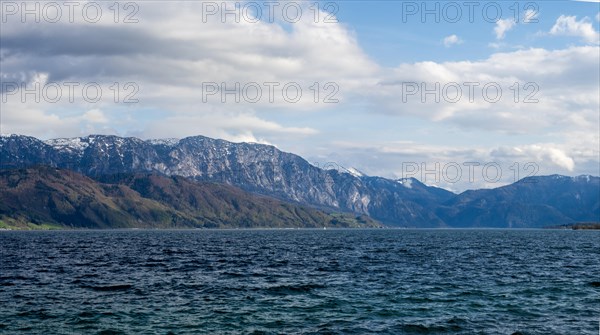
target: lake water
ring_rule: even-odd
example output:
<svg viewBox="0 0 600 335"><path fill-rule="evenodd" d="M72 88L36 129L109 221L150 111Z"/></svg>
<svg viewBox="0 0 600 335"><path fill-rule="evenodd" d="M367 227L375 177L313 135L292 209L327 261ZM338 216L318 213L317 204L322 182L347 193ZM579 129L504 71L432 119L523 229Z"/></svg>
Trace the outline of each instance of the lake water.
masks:
<svg viewBox="0 0 600 335"><path fill-rule="evenodd" d="M599 334L600 302L600 231L517 230L305 230L141 231L106 231L0 232L0 334L358 334L371 333L394 334Z"/></svg>

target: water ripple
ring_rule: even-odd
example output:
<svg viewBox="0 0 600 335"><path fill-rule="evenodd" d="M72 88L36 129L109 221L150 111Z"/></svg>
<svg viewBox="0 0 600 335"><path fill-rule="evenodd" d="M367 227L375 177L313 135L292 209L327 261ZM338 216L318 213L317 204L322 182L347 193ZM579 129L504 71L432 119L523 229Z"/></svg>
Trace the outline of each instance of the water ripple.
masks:
<svg viewBox="0 0 600 335"><path fill-rule="evenodd" d="M597 334L600 315L600 233L592 231L504 230L326 230L143 231L0 232L0 334L365 334Z"/></svg>

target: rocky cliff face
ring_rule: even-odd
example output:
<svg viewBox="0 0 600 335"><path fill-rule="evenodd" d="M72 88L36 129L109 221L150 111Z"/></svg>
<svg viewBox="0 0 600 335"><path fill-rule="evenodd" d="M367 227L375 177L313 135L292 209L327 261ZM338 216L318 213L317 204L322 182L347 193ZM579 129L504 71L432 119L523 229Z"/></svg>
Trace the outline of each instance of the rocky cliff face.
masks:
<svg viewBox="0 0 600 335"><path fill-rule="evenodd" d="M145 141L135 138L93 135L81 138L48 140L44 142L31 137L14 135L0 137L0 168L21 168L39 164L68 169L96 178L110 174L149 172L187 177L198 180L219 182L237 186L247 191L270 195L289 201L369 215L385 223L412 226L444 226L443 221L437 217L433 208L435 204L448 200L454 195L450 192L424 185L414 179L407 183L382 178L359 176L348 171L322 169L312 165L297 155L283 152L272 146L246 143L235 143L198 136L177 140L153 140Z"/></svg>

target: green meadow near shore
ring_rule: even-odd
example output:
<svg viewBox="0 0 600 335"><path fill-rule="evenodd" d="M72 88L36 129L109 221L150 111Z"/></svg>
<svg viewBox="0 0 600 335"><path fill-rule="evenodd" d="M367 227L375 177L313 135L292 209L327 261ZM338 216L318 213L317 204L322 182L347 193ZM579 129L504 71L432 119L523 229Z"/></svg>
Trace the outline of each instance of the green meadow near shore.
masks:
<svg viewBox="0 0 600 335"><path fill-rule="evenodd" d="M38 224L11 218L5 217L0 220L0 230L60 230L66 228L63 226L55 224L43 223Z"/></svg>

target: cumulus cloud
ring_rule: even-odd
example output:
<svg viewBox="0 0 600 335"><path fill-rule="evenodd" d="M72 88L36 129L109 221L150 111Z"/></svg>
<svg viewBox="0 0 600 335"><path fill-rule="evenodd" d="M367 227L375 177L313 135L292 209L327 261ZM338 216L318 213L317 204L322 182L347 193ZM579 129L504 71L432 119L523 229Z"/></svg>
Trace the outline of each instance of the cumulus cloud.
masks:
<svg viewBox="0 0 600 335"><path fill-rule="evenodd" d="M264 135L286 132L291 136L304 136L314 130L307 128L283 127L258 116L254 119L247 117L257 111L276 110L288 112L321 110L330 106L372 79L379 68L361 49L352 32L341 24L313 20L313 12L306 9L300 21L288 25L278 16L272 23L253 17L222 22L220 11L208 16L204 12L202 2L164 3L139 3L138 24L113 23L111 15L103 15L101 21L93 24L80 19L70 22L47 23L21 22L19 17L9 17L9 22L3 23L1 56L3 81L25 84L29 88L33 82L58 83L64 87L64 82L78 82L73 102L65 99L53 104L43 98L31 109L19 109L20 90L9 97L10 106L2 106L6 114L38 111L55 116L64 122L76 111L82 116L81 123L106 124L108 120L99 110L119 110L130 118L115 118L134 125L138 116L140 126L145 123L146 115L136 116L129 111L134 108L163 114L168 122L160 125L166 131L155 130L157 135L183 130L177 120L188 118L201 120L204 132L216 128L215 134L234 134L259 131ZM103 94L101 101L87 102L79 90L88 83L98 84ZM46 134L43 118L31 118L29 134ZM137 103L124 104L127 97L131 97ZM112 13L105 3L101 3L106 13ZM14 123L3 123L4 128L12 127ZM206 117L210 112L222 117ZM26 100L33 103L31 94ZM320 17L328 17L322 11Z"/></svg>
<svg viewBox="0 0 600 335"><path fill-rule="evenodd" d="M35 84L57 83L64 86L64 82L79 82L73 102L66 98L53 104L43 99L37 103L29 96L23 104L20 91L2 95L2 132L23 133L42 137L77 136L92 133L115 133L146 138L179 137L199 134L230 140L277 144L283 149L307 156L317 153L326 156L336 151L343 166L354 166L372 175L392 175L406 159L431 162L441 159L467 161L503 161L510 166L510 161L537 161L545 172L584 173L598 166L598 108L600 104L598 90L599 55L597 46L592 45L553 50L533 48L510 52L497 52L484 59L443 62L425 61L383 67L371 59L360 46L354 32L342 23L314 22L312 15L306 15L298 22L290 24L277 17L274 22L222 21L219 12L204 20L200 2L140 2L139 24L115 24L109 15L95 25L82 21L47 24L22 24L19 19L2 25L0 56L2 81L26 82L28 90ZM584 21L563 17L552 29L558 34L579 36L589 41L594 35ZM237 84L257 83L262 89L262 99L256 102L227 93ZM282 100L284 83L298 83L303 90L300 102ZM103 94L97 103L84 99L81 88L92 81L100 86ZM515 24L511 19L497 23L495 34L500 41ZM396 141L379 144L377 139L387 136L394 139L405 135L407 140L424 139L422 143ZM454 33L441 41L447 48L463 41ZM273 89L274 101L269 100L267 82L280 83ZM357 142L346 146L338 142L349 135ZM217 90L207 95L205 83L216 84ZM330 93L339 103L322 103ZM493 98L498 84L502 92L497 102ZM515 144L506 148L496 145L506 141ZM474 83L471 102L469 87L464 83ZM417 89L412 95L407 93L406 88ZM423 94L424 89L438 92ZM123 102L128 96L136 101ZM484 85L493 85L484 93ZM337 84L325 89L327 83ZM476 188L479 184L461 188Z"/></svg>
<svg viewBox="0 0 600 335"><path fill-rule="evenodd" d="M571 16L561 15L556 21L550 32L551 35L564 36L571 36L580 37L584 41L591 44L600 44L600 33L594 29L590 19L587 17L582 18L581 20L577 20L577 16Z"/></svg>
<svg viewBox="0 0 600 335"><path fill-rule="evenodd" d="M309 127L304 127L284 126L275 122L265 120L257 116L253 113L233 113L224 111L217 113L198 113L191 115L174 115L149 124L144 132L143 137L150 137L163 138L172 136L171 126L178 129L177 136L179 137L192 136L200 134L211 137L224 139L232 141L247 141L261 143L267 142L266 137L273 139L280 139L284 137L296 136L297 137L310 136L318 133L318 131ZM163 126L168 123L169 129Z"/></svg>
<svg viewBox="0 0 600 335"><path fill-rule="evenodd" d="M84 119L92 123L99 123L104 124L109 123L109 120L100 109L93 109L88 111L83 114L83 119Z"/></svg>
<svg viewBox="0 0 600 335"><path fill-rule="evenodd" d="M251 22L246 20L221 22L220 13L204 18L201 2L186 4L187 9L181 10L180 4L161 3L140 3L140 24L73 24L67 23L43 24L12 22L7 23L7 29L3 26L4 74L9 75L32 70L49 75L52 81L77 78L103 80L118 78L134 79L155 84L185 87L198 86L204 81L219 82L263 82L271 80L304 82L308 83L342 78L344 86L349 88L361 82L377 69L377 65L366 56L350 31L340 24L314 22L311 15L304 15L301 21L291 25L288 29L279 23ZM327 48L328 57L323 57L322 48Z"/></svg>
<svg viewBox="0 0 600 335"><path fill-rule="evenodd" d="M443 39L443 42L446 47L450 47L457 44L462 44L463 42L457 35L453 34L448 36Z"/></svg>
<svg viewBox="0 0 600 335"><path fill-rule="evenodd" d="M516 25L516 21L513 19L501 19L496 22L496 27L495 25L494 31L496 35L496 39L504 39L506 33L510 30Z"/></svg>
<svg viewBox="0 0 600 335"><path fill-rule="evenodd" d="M140 24L116 25L109 20L100 24L77 24L63 23L17 27L23 23L8 23L2 34L2 75L4 79L32 81L42 75L47 82L75 81L100 83L104 95L100 102L91 104L78 97L74 103L40 104L38 108L59 116L67 110L151 109L169 117L198 117L210 113L244 117L249 112L266 121L265 112L291 113L295 111L308 113L345 107L353 98L373 106L372 110L402 116L409 115L436 122L449 122L466 129L484 128L495 131L523 133L533 125L539 130L552 126L568 112L593 110L597 101L598 52L594 47L575 47L563 50L532 49L506 53L497 53L482 61L405 63L395 68L382 68L369 58L361 48L351 30L339 23L314 22L311 15L289 26L276 22L221 22L221 15L210 16L204 23L200 4L185 2L186 11L174 4L141 3ZM296 102L285 101L283 89L286 83L297 83L302 90L301 100ZM239 96L246 84L252 84L245 95L253 95L258 85L262 97L255 103L228 93L237 83ZM440 86L439 90L453 83L459 84L447 87L438 103L429 95L424 103L420 100L422 91ZM482 89L485 84L494 85L484 93L492 96L498 84L502 91L501 101L486 102ZM419 91L404 102L403 86L406 82L417 83ZM137 104L122 104L125 97L134 92L124 86L132 81L140 89L134 93ZM498 38L514 25L513 20L498 23ZM465 82L476 82L474 102L470 102ZM226 127L218 118L204 118L206 126ZM119 104L113 104L113 82L119 82ZM454 33L443 40L446 45L462 43ZM330 93L340 102L335 104L322 103ZM263 134L277 134L277 127L262 127ZM457 103L444 99L460 93ZM272 93L266 82L278 83ZM540 103L523 104L528 97ZM291 131L293 135L304 136L303 132ZM519 83L518 93L510 88ZM217 89L207 96L207 88ZM173 133L181 127L171 127ZM293 86L288 93L296 93Z"/></svg>
<svg viewBox="0 0 600 335"><path fill-rule="evenodd" d="M531 162L536 162L546 167L553 167L565 171L573 171L575 164L574 159L567 154L564 150L560 149L558 145L553 143L544 143L540 144L536 144L511 147L501 147L492 151L491 153L494 159L503 160L510 158L522 161L527 159Z"/></svg>
<svg viewBox="0 0 600 335"><path fill-rule="evenodd" d="M402 64L386 74L376 87L369 92L377 98L380 110L395 115L416 117L438 122L452 123L466 129L487 129L499 132L520 133L539 131L548 127L574 125L568 117L573 114L592 115L599 103L598 93L598 48L590 46L551 51L543 49L533 49L494 54L486 60L436 63L432 62L422 62ZM595 122L586 118L591 125Z"/></svg>
<svg viewBox="0 0 600 335"><path fill-rule="evenodd" d="M83 136L91 134L114 134L118 132L113 126L110 119L102 112L96 109L88 111L73 110L68 114L64 114L48 111L33 104L14 104L9 102L2 105L3 110L2 121L2 133L8 133L25 134L37 136L43 138L68 137Z"/></svg>

